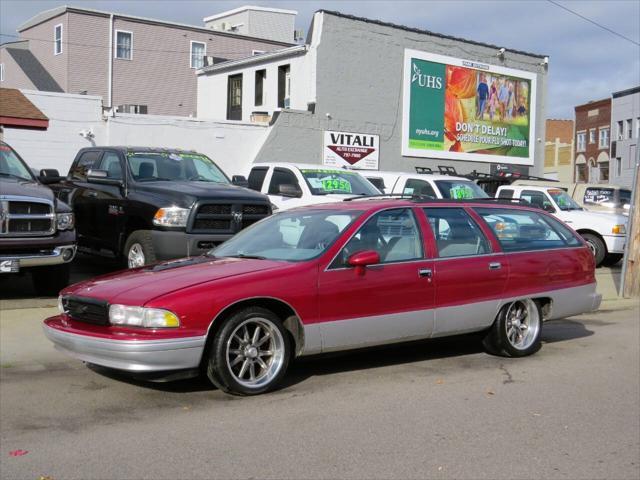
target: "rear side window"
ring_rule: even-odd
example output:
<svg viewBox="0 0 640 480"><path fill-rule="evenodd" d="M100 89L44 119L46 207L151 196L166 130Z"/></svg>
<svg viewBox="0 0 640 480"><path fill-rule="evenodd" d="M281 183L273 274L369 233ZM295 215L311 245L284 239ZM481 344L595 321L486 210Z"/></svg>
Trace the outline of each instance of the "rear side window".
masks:
<svg viewBox="0 0 640 480"><path fill-rule="evenodd" d="M579 246L581 243L572 231L556 220L542 214L521 210L486 208L475 208L476 212L483 217L495 234L503 250L507 252L538 250L575 246Z"/></svg>
<svg viewBox="0 0 640 480"><path fill-rule="evenodd" d="M252 169L249 175L248 180L248 184L249 188L257 191L261 191L264 180L268 170L268 168L264 167L257 167Z"/></svg>
<svg viewBox="0 0 640 480"><path fill-rule="evenodd" d="M299 185L295 176L291 171L286 169L276 168L273 173L269 187L268 193L279 195L279 186L285 184L297 186Z"/></svg>
<svg viewBox="0 0 640 480"><path fill-rule="evenodd" d="M402 194L409 195L416 195L429 196L433 198L437 198L433 188L427 181L415 179L409 179L406 183Z"/></svg>
<svg viewBox="0 0 640 480"><path fill-rule="evenodd" d="M378 177L366 177L368 181L374 185L380 192L384 193L384 191L386 187L383 179Z"/></svg>
<svg viewBox="0 0 640 480"><path fill-rule="evenodd" d="M88 170L96 168L100 159L102 151L85 151L80 157L78 161L71 172L71 178L77 180L86 181L87 175Z"/></svg>
<svg viewBox="0 0 640 480"><path fill-rule="evenodd" d="M491 251L488 240L473 219L461 208L425 208L424 210L435 237L438 250L439 258L445 258L487 254Z"/></svg>
<svg viewBox="0 0 640 480"><path fill-rule="evenodd" d="M593 204L597 205L614 201L614 189L608 188L586 188L583 200L584 204Z"/></svg>
<svg viewBox="0 0 640 480"><path fill-rule="evenodd" d="M513 198L514 190L510 189L503 189L499 191L498 198L502 198L511 199Z"/></svg>

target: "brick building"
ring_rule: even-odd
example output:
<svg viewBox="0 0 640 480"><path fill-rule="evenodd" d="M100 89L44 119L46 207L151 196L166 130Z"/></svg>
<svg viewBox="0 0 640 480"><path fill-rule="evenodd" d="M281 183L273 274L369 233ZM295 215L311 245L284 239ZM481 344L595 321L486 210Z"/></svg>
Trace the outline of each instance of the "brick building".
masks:
<svg viewBox="0 0 640 480"><path fill-rule="evenodd" d="M261 30L261 38L239 34L231 27L223 29L217 25L195 26L90 9L61 6L36 15L18 28L19 40L0 46L0 74L2 87L17 88L102 96L105 108L115 107L121 112L188 116L196 114L196 70L205 65L289 47L294 41L293 21L290 24L289 43L277 40L286 37L280 25L275 29ZM262 8L260 13L268 18L270 13L279 18L283 12ZM288 11L287 18L297 13Z"/></svg>
<svg viewBox="0 0 640 480"><path fill-rule="evenodd" d="M571 182L573 178L574 132L574 120L552 119L546 120L545 137L545 152L544 175L545 177L565 182Z"/></svg>
<svg viewBox="0 0 640 480"><path fill-rule="evenodd" d="M575 159L574 178L575 182L599 183L609 183L611 112L611 98L593 101L575 107Z"/></svg>

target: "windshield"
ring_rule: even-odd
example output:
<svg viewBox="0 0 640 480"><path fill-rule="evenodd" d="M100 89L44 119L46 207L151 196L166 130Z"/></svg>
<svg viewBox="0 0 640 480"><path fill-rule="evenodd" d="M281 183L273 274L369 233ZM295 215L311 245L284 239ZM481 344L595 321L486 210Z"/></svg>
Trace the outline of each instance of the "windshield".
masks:
<svg viewBox="0 0 640 480"><path fill-rule="evenodd" d="M564 211L577 210L583 210L564 190L556 189L550 190L547 191L554 201L560 210Z"/></svg>
<svg viewBox="0 0 640 480"><path fill-rule="evenodd" d="M8 177L30 181L34 181L33 176L29 170L23 162L11 148L7 145L0 145L0 177Z"/></svg>
<svg viewBox="0 0 640 480"><path fill-rule="evenodd" d="M128 156L130 172L135 180L139 182L158 181L200 181L222 183L228 184L230 181L211 159L204 155L195 153L145 152L130 152Z"/></svg>
<svg viewBox="0 0 640 480"><path fill-rule="evenodd" d="M221 257L256 258L274 260L297 261L309 260L322 254L353 221L360 215L363 211L321 210L311 210L306 209L298 211L294 210L276 214L242 231L232 238L208 253L209 256Z"/></svg>
<svg viewBox="0 0 640 480"><path fill-rule="evenodd" d="M346 170L320 169L301 169L300 171L304 178L313 195L339 194L356 195L380 195L381 192L376 189L370 182L359 175L358 173Z"/></svg>
<svg viewBox="0 0 640 480"><path fill-rule="evenodd" d="M488 194L476 184L470 181L458 180L436 180L435 182L443 198L450 199L484 198L489 198Z"/></svg>

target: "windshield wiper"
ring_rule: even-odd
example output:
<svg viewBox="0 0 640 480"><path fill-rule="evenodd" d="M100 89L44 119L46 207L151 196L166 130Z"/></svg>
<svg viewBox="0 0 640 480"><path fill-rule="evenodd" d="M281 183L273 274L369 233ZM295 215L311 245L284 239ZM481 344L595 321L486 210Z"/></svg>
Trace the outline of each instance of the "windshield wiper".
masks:
<svg viewBox="0 0 640 480"><path fill-rule="evenodd" d="M266 257L257 255L238 254L236 255L228 255L227 257L234 258L253 259L264 260L268 259Z"/></svg>
<svg viewBox="0 0 640 480"><path fill-rule="evenodd" d="M164 177L148 177L150 178L146 178L138 179L138 182L142 182L159 181L173 181L177 179L166 178Z"/></svg>

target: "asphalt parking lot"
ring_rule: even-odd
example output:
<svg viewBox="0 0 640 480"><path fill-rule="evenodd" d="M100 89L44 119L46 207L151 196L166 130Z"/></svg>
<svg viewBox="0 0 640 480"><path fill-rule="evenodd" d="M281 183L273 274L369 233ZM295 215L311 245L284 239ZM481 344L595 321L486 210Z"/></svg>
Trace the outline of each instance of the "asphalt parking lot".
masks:
<svg viewBox="0 0 640 480"><path fill-rule="evenodd" d="M637 479L640 475L640 398L639 309L637 301L605 301L601 311L547 324L543 331L544 348L536 355L522 359L507 359L485 355L474 336L416 343L301 361L294 364L281 391L253 398L232 397L214 389L206 380L196 379L160 384L140 381L105 370L92 369L55 351L41 333L40 322L56 308L5 308L0 313L0 468L3 478L11 479L178 478L609 478Z"/></svg>

